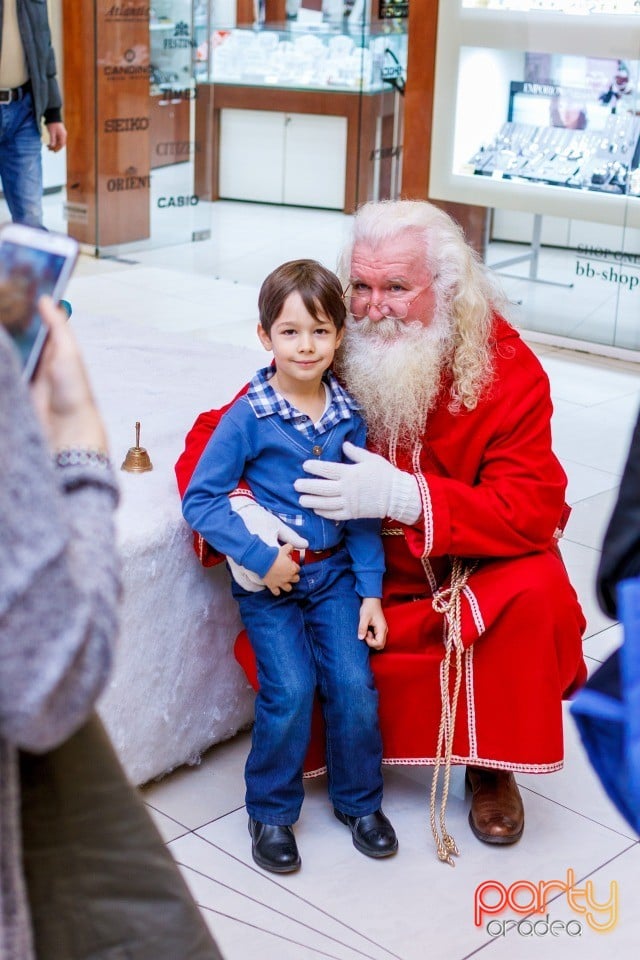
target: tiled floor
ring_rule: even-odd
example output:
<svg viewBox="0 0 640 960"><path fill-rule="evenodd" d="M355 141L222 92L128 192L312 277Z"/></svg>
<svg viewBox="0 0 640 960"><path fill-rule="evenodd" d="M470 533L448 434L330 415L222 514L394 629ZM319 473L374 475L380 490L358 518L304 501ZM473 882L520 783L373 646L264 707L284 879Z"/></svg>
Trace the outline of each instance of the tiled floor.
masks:
<svg viewBox="0 0 640 960"><path fill-rule="evenodd" d="M566 768L555 775L518 777L526 805L527 826L522 840L512 848L491 848L477 842L468 829L462 770L453 771L448 824L462 851L454 870L435 858L428 822L429 770L407 767L385 771L385 809L397 829L401 849L389 861L372 861L355 852L346 829L333 818L323 779L311 782L296 832L304 865L297 874L277 877L259 870L251 860L242 772L248 746L247 733L211 749L197 767L183 768L144 789L144 796L218 940L226 960L317 960L321 958L394 960L460 960L480 952L488 958L572 957L595 960L612 953L619 958L635 957L640 936L640 912L637 907L640 848L637 837L609 803L584 756L570 716L566 716ZM332 266L347 219L340 214L244 204L215 204L212 240L130 255L131 263L83 258L69 293L80 332L83 315L125 315L132 324L154 328L255 349L256 287L271 268L290 257L313 256ZM598 610L592 588L602 535L613 501L640 399L640 366L546 346L536 349L553 383L555 446L569 476L569 500L574 508L563 543L564 556L588 617L585 650L592 669L620 642L620 630ZM483 881L518 882L565 881L571 869L584 888L584 877L592 881L591 897L602 905L618 883L617 925L608 935L593 930L586 915L557 890L539 920L564 921L551 927L526 925L503 936L500 924L474 926L474 892ZM532 296L521 283L529 309L544 309L541 287ZM605 920L605 910L593 910L595 921ZM532 894L521 887L519 904ZM208 319L214 305L218 323Z"/></svg>

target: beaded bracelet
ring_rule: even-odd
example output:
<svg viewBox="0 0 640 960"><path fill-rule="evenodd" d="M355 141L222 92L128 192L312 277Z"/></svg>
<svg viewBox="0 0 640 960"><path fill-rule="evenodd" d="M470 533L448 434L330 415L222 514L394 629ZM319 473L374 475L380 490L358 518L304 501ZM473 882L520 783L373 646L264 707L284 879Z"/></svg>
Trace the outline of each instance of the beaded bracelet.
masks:
<svg viewBox="0 0 640 960"><path fill-rule="evenodd" d="M65 449L57 452L54 456L54 464L58 467L82 467L89 466L107 468L110 466L110 460L106 453L90 449Z"/></svg>

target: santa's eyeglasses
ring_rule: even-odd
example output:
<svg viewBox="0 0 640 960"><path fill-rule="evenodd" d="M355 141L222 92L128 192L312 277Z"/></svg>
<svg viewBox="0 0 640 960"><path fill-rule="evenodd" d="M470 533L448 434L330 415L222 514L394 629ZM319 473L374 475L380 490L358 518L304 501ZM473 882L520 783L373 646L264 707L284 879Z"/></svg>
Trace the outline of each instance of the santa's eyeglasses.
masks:
<svg viewBox="0 0 640 960"><path fill-rule="evenodd" d="M386 296L381 300L377 302L367 299L367 294L355 291L350 283L343 294L343 300L348 311L355 319L362 319L369 314L371 307L375 307L384 317L402 320L406 318L411 306L426 290L430 288L437 278L435 275L430 282L424 287L415 296L411 297L401 294Z"/></svg>

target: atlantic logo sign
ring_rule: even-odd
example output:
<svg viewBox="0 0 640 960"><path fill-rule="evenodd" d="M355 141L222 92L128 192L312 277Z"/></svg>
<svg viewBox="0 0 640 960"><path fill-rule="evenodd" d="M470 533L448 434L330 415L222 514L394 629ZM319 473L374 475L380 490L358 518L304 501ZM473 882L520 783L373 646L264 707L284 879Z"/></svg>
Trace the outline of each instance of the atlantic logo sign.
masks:
<svg viewBox="0 0 640 960"><path fill-rule="evenodd" d="M541 880L537 883L525 880L516 881L508 886L496 880L487 880L476 887L474 898L474 924L478 927L485 926L486 933L493 938L503 937L512 932L531 938L567 936L574 937L582 936L584 923L590 929L599 933L607 933L614 929L618 922L618 881L612 881L605 899L598 898L593 880L586 880L583 887L576 886L575 871L569 867L565 880ZM550 903L563 896L576 917L567 920L551 919L549 911ZM515 914L517 919L502 917L506 913Z"/></svg>
<svg viewBox="0 0 640 960"><path fill-rule="evenodd" d="M146 5L131 3L113 3L105 12L104 17L107 22L125 21L130 22L144 22L149 20L150 10L150 6Z"/></svg>

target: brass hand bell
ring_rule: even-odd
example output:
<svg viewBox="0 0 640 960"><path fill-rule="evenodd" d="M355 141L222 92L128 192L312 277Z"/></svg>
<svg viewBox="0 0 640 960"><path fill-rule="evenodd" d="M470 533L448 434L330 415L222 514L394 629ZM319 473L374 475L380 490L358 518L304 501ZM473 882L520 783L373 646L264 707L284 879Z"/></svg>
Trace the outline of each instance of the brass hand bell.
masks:
<svg viewBox="0 0 640 960"><path fill-rule="evenodd" d="M121 466L121 469L128 472L140 473L152 470L153 466L147 450L139 446L140 436L140 422L136 422L135 426L136 436L136 443L134 447L130 447Z"/></svg>

